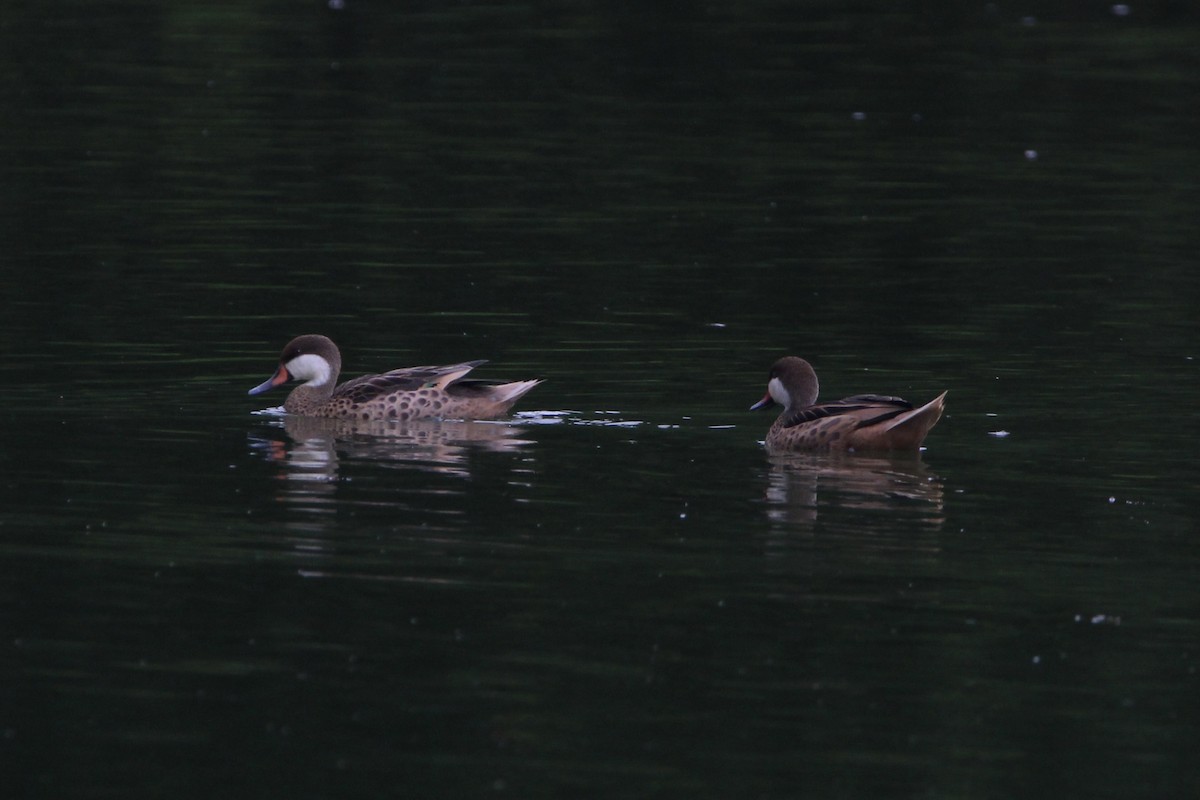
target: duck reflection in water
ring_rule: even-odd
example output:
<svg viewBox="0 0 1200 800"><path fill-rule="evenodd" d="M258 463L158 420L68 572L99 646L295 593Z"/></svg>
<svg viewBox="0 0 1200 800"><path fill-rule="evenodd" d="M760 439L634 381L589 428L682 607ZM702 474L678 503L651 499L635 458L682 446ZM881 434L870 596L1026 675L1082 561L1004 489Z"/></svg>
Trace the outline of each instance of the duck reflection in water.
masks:
<svg viewBox="0 0 1200 800"><path fill-rule="evenodd" d="M323 497L332 502L342 460L360 461L465 479L470 477L470 457L473 451L514 452L533 442L522 437L523 429L512 424L472 421L417 420L402 422L379 420L332 419L287 415L282 418L282 427L291 441L260 433L251 436L251 447L282 467L277 477L289 483L289 492L296 500L303 496L310 502Z"/></svg>
<svg viewBox="0 0 1200 800"><path fill-rule="evenodd" d="M777 522L813 526L820 516L842 511L855 512L885 512L892 521L899 515L917 520L924 527L940 528L944 521L942 481L915 455L884 457L838 454L792 454L772 454L766 494L768 519Z"/></svg>

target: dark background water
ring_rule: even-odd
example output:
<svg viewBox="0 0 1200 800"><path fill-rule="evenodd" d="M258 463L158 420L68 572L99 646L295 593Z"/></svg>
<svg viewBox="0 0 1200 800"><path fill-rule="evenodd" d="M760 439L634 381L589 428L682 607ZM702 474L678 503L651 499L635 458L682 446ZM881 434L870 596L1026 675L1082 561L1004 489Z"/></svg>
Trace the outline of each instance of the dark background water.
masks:
<svg viewBox="0 0 1200 800"><path fill-rule="evenodd" d="M63 3L0 9L0 210L4 425L0 430L0 768L10 796L1015 797L1189 796L1200 783L1200 610L1196 443L1200 68L1200 15L1186 3L771 3L707 4ZM342 344L348 373L487 357L486 377L544 378L513 425L443 424L408 430L327 431L265 413L244 391L271 373L280 346L301 332L324 332ZM772 359L792 352L815 362L827 397L873 390L923 401L948 388L948 411L919 459L768 459L760 443L770 419L749 413Z"/></svg>

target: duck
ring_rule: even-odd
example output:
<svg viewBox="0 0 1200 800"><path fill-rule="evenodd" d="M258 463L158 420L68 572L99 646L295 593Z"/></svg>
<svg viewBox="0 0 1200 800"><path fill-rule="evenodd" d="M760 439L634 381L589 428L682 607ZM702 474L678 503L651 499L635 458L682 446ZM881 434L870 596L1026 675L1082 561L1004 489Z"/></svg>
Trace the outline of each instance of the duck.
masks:
<svg viewBox="0 0 1200 800"><path fill-rule="evenodd" d="M809 362L800 357L788 356L777 360L770 369L766 395L751 410L782 406L782 412L769 429L765 441L768 451L775 452L903 451L917 451L943 413L946 390L920 408L899 397L868 394L855 395L834 401L818 402L819 383L815 371Z"/></svg>
<svg viewBox="0 0 1200 800"><path fill-rule="evenodd" d="M464 378L475 368L487 362L479 360L439 366L420 366L397 369L380 374L368 374L337 385L342 363L339 349L329 337L317 334L306 334L293 339L283 349L277 369L270 378L248 391L248 395L257 395L291 382L301 382L289 394L284 404L285 412L298 416L373 421L381 420L454 419L488 420L503 417L518 400L542 381L532 380L505 383Z"/></svg>

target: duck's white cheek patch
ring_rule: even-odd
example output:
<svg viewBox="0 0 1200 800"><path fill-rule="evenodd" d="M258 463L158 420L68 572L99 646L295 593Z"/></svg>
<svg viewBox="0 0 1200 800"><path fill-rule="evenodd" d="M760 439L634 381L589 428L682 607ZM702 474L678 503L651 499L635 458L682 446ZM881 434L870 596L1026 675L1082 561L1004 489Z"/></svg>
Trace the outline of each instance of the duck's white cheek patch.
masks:
<svg viewBox="0 0 1200 800"><path fill-rule="evenodd" d="M788 394L784 388L781 381L777 378L771 378L768 383L768 391L772 399L781 406L788 407L790 399Z"/></svg>
<svg viewBox="0 0 1200 800"><path fill-rule="evenodd" d="M327 360L317 354L304 354L293 359L286 364L287 371L296 378L304 380L307 385L318 386L325 385L331 378L331 368Z"/></svg>

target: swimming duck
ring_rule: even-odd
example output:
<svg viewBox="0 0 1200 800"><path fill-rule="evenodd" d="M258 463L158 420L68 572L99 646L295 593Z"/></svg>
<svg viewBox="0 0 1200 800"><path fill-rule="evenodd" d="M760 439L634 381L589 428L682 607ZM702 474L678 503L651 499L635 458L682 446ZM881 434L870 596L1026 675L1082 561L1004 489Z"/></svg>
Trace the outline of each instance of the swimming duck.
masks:
<svg viewBox="0 0 1200 800"><path fill-rule="evenodd" d="M341 354L333 341L322 335L302 335L289 342L281 353L279 366L271 378L250 390L247 394L256 395L291 381L304 381L287 396L284 407L291 414L313 417L370 420L408 420L429 418L492 419L505 415L517 400L542 381L534 380L505 383L463 378L474 368L486 362L482 360L439 366L422 366L398 369L381 374L367 375L336 385L341 367Z"/></svg>
<svg viewBox="0 0 1200 800"><path fill-rule="evenodd" d="M813 367L802 358L788 356L776 361L769 374L767 394L750 408L754 411L778 404L784 409L768 431L765 445L773 451L917 450L930 430L942 416L946 391L919 408L898 397L864 394L821 403L817 402L819 384Z"/></svg>

